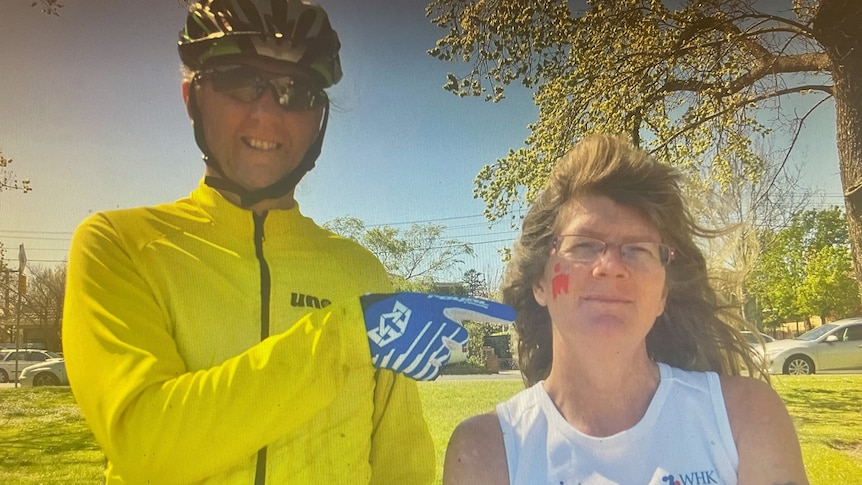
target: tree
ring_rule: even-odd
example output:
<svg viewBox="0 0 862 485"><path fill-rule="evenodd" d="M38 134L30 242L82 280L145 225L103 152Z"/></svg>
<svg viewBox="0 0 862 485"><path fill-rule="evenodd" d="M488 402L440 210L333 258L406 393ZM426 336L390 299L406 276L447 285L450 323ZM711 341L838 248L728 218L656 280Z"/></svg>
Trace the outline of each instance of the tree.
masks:
<svg viewBox="0 0 862 485"><path fill-rule="evenodd" d="M798 213L789 226L773 234L764 230L761 243L765 249L758 260L748 284L748 290L756 297L760 307L768 311L763 320L773 325L816 315L824 319L828 317L839 318L853 313L859 306L860 295L858 286L851 277L852 269L849 253L847 226L841 210L836 208L820 211L810 210Z"/></svg>
<svg viewBox="0 0 862 485"><path fill-rule="evenodd" d="M12 170L7 167L14 161L10 158L6 158L0 151L0 192L7 190L19 190L26 193L32 190L29 179L24 179L19 181Z"/></svg>
<svg viewBox="0 0 862 485"><path fill-rule="evenodd" d="M8 167L12 162L12 158L6 158L0 151L0 192L7 190L19 190L25 193L32 191L29 178L19 181L12 171ZM5 249L0 241L0 274L4 280L8 275L9 268L5 261Z"/></svg>
<svg viewBox="0 0 862 485"><path fill-rule="evenodd" d="M32 276L28 280L27 293L23 299L22 316L26 315L31 324L35 325L33 338L43 340L47 348L59 349L66 277L66 265L61 265L56 267L38 268L32 269Z"/></svg>
<svg viewBox="0 0 862 485"><path fill-rule="evenodd" d="M468 296L480 298L488 298L491 294L483 274L474 269L471 269L464 273L462 279L462 283L466 289L466 292Z"/></svg>
<svg viewBox="0 0 862 485"><path fill-rule="evenodd" d="M39 7L42 13L57 16L59 16L59 9L63 8L64 5L58 0L37 0L31 2L31 7ZM194 2L194 0L176 0L179 6L188 6Z"/></svg>
<svg viewBox="0 0 862 485"><path fill-rule="evenodd" d="M760 235L766 233L773 234L790 225L793 218L809 204L812 198L811 191L799 185L800 173L780 168L777 164L766 163L755 179L743 180L727 185L720 193L712 192L708 185L700 187L695 183L689 183L687 188L699 191L689 198L695 212L701 216L705 227L719 228L717 236L703 241L701 245L714 279L715 286L722 296L739 307L742 317L758 326L761 326L760 315L751 306L752 298L747 289L746 284L762 251ZM758 150L765 160L772 156L765 146Z"/></svg>
<svg viewBox="0 0 862 485"><path fill-rule="evenodd" d="M532 124L525 145L478 172L475 194L486 202L486 215L492 220L504 216L521 198L531 201L538 194L554 161L575 141L592 132L623 132L664 161L723 185L756 175L763 160L752 151L751 140L777 132L789 135L786 160L809 113L831 100L835 108L839 162L856 276L862 274L862 3L857 0L792 0L780 11L774 3L751 0L587 0L588 10L570 11L568 0L432 0L425 13L447 32L428 53L444 61L462 60L472 67L463 77L449 73L445 88L460 96L484 94L487 100L500 101L507 86L517 81L534 90L540 118ZM801 113L790 99L806 105Z"/></svg>
<svg viewBox="0 0 862 485"><path fill-rule="evenodd" d="M59 16L59 9L63 7L59 0L38 0L32 2L31 7L39 7L43 13L51 15Z"/></svg>
<svg viewBox="0 0 862 485"><path fill-rule="evenodd" d="M501 325L479 322L468 321L464 323L469 333L468 344L468 362L479 367L483 367L487 364L483 349L487 337L495 333L503 331L505 327ZM490 298L495 292L491 287L489 280L484 274L474 269L470 269L463 274L462 279L462 285L465 287L467 296L478 298Z"/></svg>
<svg viewBox="0 0 862 485"><path fill-rule="evenodd" d="M325 228L343 236L357 241L377 256L383 264L389 274L394 286L400 291L431 291L441 276L463 262L461 258L466 255L474 256L472 245L453 239L444 239L445 226L430 224L426 225L412 224L406 231L385 225L368 228L360 219L352 217L340 217L324 224Z"/></svg>
<svg viewBox="0 0 862 485"><path fill-rule="evenodd" d="M18 280L14 273L6 272L1 276L3 305L1 312L6 333L3 338L15 342L14 330L20 310L20 319L27 343L40 342L48 348L56 350L60 349L61 324L65 291L66 267L62 265L51 268L31 268L29 276L26 281L26 291L21 295L19 308L18 304Z"/></svg>
<svg viewBox="0 0 862 485"><path fill-rule="evenodd" d="M763 230L760 243L765 249L759 257L750 277L746 283L748 292L753 295L761 312L761 319L766 325L774 327L786 321L799 320L802 316L801 310L796 304L796 297L799 287L804 279L804 268L803 264L804 250L801 246L802 228L797 224L775 234Z"/></svg>
<svg viewBox="0 0 862 485"><path fill-rule="evenodd" d="M828 317L841 318L857 314L859 310L859 290L849 271L852 266L851 254L846 246L827 246L815 253L806 266L806 277L799 291L798 302L801 310L807 314L820 316L822 322Z"/></svg>

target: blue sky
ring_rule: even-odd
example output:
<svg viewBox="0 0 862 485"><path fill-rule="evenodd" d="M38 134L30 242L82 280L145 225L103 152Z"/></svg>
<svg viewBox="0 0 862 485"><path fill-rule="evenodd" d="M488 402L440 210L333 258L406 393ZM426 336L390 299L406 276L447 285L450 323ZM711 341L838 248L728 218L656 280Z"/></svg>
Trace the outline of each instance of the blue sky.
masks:
<svg viewBox="0 0 862 485"><path fill-rule="evenodd" d="M18 176L31 178L34 190L30 193L0 192L0 240L6 245L8 259L16 260L18 244L25 243L30 261L45 265L64 260L72 230L92 211L152 204L184 197L199 181L203 167L181 99L176 39L186 13L175 0L68 0L59 17L43 15L26 0L2 0L0 12L0 152L15 161L11 167ZM490 104L478 99L460 99L441 89L448 71L462 72L465 66L443 63L426 54L443 32L424 16L427 0L321 1L341 39L344 79L330 93L335 105L322 154L315 169L301 183L296 194L303 212L322 223L339 216L356 216L370 225L432 222L449 226L449 236L473 243L478 255L461 267L492 274L497 248L509 245L516 234L505 221L490 227L482 217L483 203L472 198L473 180L480 168L521 145L538 113L527 91L513 89L502 103ZM829 204L841 204L832 106L812 118L793 160L806 160L803 170L804 183L825 193Z"/></svg>

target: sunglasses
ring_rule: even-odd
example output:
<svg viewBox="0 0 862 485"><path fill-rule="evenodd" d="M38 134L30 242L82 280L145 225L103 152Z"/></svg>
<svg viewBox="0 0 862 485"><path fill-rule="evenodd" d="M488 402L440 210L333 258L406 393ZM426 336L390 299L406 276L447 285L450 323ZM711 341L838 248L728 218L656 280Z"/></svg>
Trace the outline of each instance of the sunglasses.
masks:
<svg viewBox="0 0 862 485"><path fill-rule="evenodd" d="M327 102L326 92L312 81L297 76L269 73L249 66L241 65L227 65L212 68L201 71L196 74L194 80L198 82L210 81L215 91L226 95L240 102L249 103L256 101L269 89L274 95L275 99L282 108L288 111L304 111L323 107Z"/></svg>

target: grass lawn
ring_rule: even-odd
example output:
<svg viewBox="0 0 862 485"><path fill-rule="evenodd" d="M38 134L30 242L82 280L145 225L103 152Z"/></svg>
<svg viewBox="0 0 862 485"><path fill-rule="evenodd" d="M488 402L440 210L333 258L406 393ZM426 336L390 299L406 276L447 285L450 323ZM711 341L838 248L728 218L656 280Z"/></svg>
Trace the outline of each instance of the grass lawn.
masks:
<svg viewBox="0 0 862 485"><path fill-rule="evenodd" d="M862 375L858 374L840 375L788 376L773 376L773 386L783 398L795 422L801 445L806 471L812 485L862 484ZM441 471L446 444L455 426L466 417L492 410L495 404L518 392L523 387L520 380L444 380L418 384L426 415L437 450L438 467Z"/></svg>
<svg viewBox="0 0 862 485"><path fill-rule="evenodd" d="M7 485L68 484L101 484L101 473L104 460L82 418L67 387L26 389L0 389L0 483ZM779 376L774 378L773 385L785 401L797 425L807 472L813 485L862 483L862 375ZM495 404L509 397L522 388L520 380L442 380L419 385L427 419L437 448L438 468L442 468L445 446L454 427L464 418L491 410Z"/></svg>
<svg viewBox="0 0 862 485"><path fill-rule="evenodd" d="M74 484L100 484L104 458L82 418L68 387L0 389L0 483L9 485Z"/></svg>
<svg viewBox="0 0 862 485"><path fill-rule="evenodd" d="M862 374L847 375L773 376L773 386L784 400L795 423L802 448L803 458L808 476L813 485L828 484L862 484Z"/></svg>

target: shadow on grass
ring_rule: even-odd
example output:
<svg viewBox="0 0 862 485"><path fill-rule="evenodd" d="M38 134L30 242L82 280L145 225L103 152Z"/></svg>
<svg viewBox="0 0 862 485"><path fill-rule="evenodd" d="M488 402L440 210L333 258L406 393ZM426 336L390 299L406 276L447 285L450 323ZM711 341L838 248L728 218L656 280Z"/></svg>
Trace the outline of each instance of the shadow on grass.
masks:
<svg viewBox="0 0 862 485"><path fill-rule="evenodd" d="M858 412L862 406L862 390L855 392L847 389L843 390L825 389L807 388L805 389L788 389L781 393L789 407L793 405L808 407L826 412L830 411L838 413L851 412Z"/></svg>
<svg viewBox="0 0 862 485"><path fill-rule="evenodd" d="M862 461L862 436L859 432L862 427L862 387L858 376L845 377L837 376L815 376L781 377L773 384L787 405L788 410L796 423L801 440L822 444L834 450L842 452L856 462Z"/></svg>
<svg viewBox="0 0 862 485"><path fill-rule="evenodd" d="M91 465L100 469L103 456L92 434L80 413L68 389L59 388L45 389L28 389L6 390L0 392L0 468L7 473L15 469L33 468L41 470L55 469L69 465Z"/></svg>
<svg viewBox="0 0 862 485"><path fill-rule="evenodd" d="M862 438L858 441L848 441L836 440L831 443L830 442L830 446L835 449L843 452L855 457L858 460L862 460Z"/></svg>
<svg viewBox="0 0 862 485"><path fill-rule="evenodd" d="M27 450L50 455L56 455L79 451L101 451L88 429L55 429L43 428L41 429L31 429L24 434L3 439L4 454L9 453L14 455L16 450L23 451Z"/></svg>

